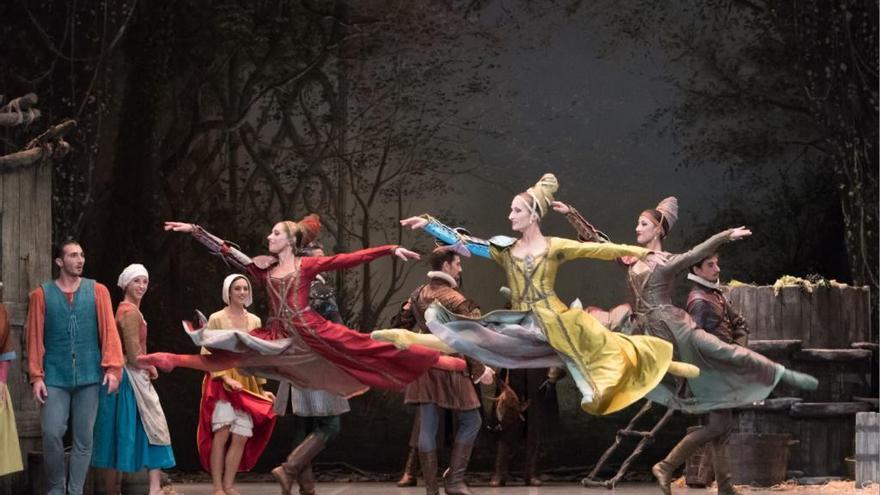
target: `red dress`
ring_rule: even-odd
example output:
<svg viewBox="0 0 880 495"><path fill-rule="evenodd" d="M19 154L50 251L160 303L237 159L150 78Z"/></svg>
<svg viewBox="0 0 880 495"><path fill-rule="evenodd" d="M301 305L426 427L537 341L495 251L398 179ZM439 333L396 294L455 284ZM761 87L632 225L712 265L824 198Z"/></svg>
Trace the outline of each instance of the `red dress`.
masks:
<svg viewBox="0 0 880 495"><path fill-rule="evenodd" d="M238 352L245 354L236 367L247 373L274 379L287 380L300 387L327 390L349 398L364 392L370 387L400 391L438 362L439 352L420 346L412 346L402 351L389 343L374 341L369 335L326 320L309 306L309 290L311 282L319 273L354 267L392 253L397 246L383 246L326 257L301 257L299 269L282 278L269 276L270 268L260 268L251 261L245 266L250 276L267 289L270 313L265 325L249 332L241 330L214 330L189 332L195 343L210 349ZM242 257L233 258L225 248L221 253L233 263L241 265Z"/></svg>

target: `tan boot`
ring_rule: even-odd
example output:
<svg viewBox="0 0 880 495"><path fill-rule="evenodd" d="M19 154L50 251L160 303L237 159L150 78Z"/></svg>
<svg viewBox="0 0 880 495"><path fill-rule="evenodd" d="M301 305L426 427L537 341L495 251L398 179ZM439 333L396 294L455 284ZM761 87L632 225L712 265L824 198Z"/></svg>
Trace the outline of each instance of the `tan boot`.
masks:
<svg viewBox="0 0 880 495"><path fill-rule="evenodd" d="M663 495L671 495L671 483L674 481L677 468L684 464L688 457L694 453L700 444L685 437L675 446L665 458L653 466L651 471L655 477Z"/></svg>
<svg viewBox="0 0 880 495"><path fill-rule="evenodd" d="M464 477L470 458L473 446L473 443L468 444L460 443L454 443L450 455L450 466L444 478L444 487L446 495L473 495L469 488L465 482Z"/></svg>
<svg viewBox="0 0 880 495"><path fill-rule="evenodd" d="M315 480L311 463L310 463L300 470L297 480L300 488L299 492L301 495L316 495L315 486Z"/></svg>
<svg viewBox="0 0 880 495"><path fill-rule="evenodd" d="M417 481L418 457L418 452L417 448L410 448L406 461L403 473L401 477L397 482L397 487L402 487L417 486Z"/></svg>
<svg viewBox="0 0 880 495"><path fill-rule="evenodd" d="M497 444L497 448L494 473L492 475L489 482L489 486L494 487L506 486L506 479L508 475L509 459L509 447L506 441L499 441Z"/></svg>
<svg viewBox="0 0 880 495"><path fill-rule="evenodd" d="M291 495L292 480L299 478L300 471L310 464L312 460L319 452L325 448L325 444L324 439L313 433L307 436L289 455L286 462L272 470L273 475L280 485L283 495Z"/></svg>
<svg viewBox="0 0 880 495"><path fill-rule="evenodd" d="M421 467L422 475L425 483L426 495L439 495L439 485L437 477L438 466L437 451L432 451L430 452L419 452L419 460Z"/></svg>

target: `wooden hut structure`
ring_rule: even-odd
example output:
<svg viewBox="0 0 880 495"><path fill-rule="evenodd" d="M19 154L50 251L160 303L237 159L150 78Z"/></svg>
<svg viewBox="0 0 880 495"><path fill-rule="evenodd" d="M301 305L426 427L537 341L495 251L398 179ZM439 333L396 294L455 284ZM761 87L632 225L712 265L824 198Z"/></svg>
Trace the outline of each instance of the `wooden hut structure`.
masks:
<svg viewBox="0 0 880 495"><path fill-rule="evenodd" d="M731 288L728 295L734 307L738 308L750 327L752 340L750 347L785 365L816 376L821 383L816 391L804 392L780 386L773 394L779 398L740 411L738 418L740 432L758 434L788 434L798 442L791 446L788 468L793 475L810 476L847 476L845 459L854 455L855 446L855 413L877 409L876 383L871 383L877 363L877 344L871 342L870 292L868 287L832 286L818 286L809 291L801 287L782 287L777 294L772 286L741 286Z"/></svg>

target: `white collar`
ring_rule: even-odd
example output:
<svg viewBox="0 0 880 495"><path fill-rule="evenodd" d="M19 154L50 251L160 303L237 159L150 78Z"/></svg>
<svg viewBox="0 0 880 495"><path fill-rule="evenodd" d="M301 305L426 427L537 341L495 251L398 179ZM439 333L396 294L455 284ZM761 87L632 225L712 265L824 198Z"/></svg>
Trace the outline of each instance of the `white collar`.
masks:
<svg viewBox="0 0 880 495"><path fill-rule="evenodd" d="M454 278L450 275L444 272L440 271L430 271L426 274L430 278L435 278L443 280L449 283L453 288L457 288L458 284Z"/></svg>
<svg viewBox="0 0 880 495"><path fill-rule="evenodd" d="M718 291L722 290L721 284L717 282L712 282L701 277L693 273L687 273L687 279L705 287Z"/></svg>

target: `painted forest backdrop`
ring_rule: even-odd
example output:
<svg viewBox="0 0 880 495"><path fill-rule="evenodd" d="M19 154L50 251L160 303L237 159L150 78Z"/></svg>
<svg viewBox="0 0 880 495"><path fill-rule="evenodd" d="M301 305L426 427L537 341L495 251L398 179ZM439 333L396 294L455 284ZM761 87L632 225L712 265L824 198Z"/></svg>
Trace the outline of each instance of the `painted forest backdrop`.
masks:
<svg viewBox="0 0 880 495"><path fill-rule="evenodd" d="M506 202L545 171L555 171L563 183L560 193L620 242L631 242L635 214L671 193L683 198L681 229L671 248L687 246L726 226L745 223L756 231L747 248L724 253L725 276L769 284L782 274L818 274L871 288L875 302L878 284L878 14L876 1L807 2L716 0L667 3L643 0L526 2L486 0L436 2L315 0L233 1L20 1L0 5L0 93L8 100L32 91L40 96L41 119L0 133L0 155L16 151L48 125L73 117L78 123L68 156L53 165L53 240L78 237L87 251L87 274L111 286L124 265L139 260L150 269L152 287L143 307L151 328L149 345L156 350L192 348L177 323L198 308L211 312L220 306L220 282L228 269L186 237L163 234L160 223L168 219L196 222L254 254L264 251L264 236L275 221L320 212L324 226L323 241L332 253L391 242L429 248L429 240L399 229L396 219L428 211L480 234L507 233ZM352 327L367 330L380 326L424 273L423 265L383 261L334 278L344 314ZM180 371L158 382L170 416L185 418L197 407L199 374ZM619 273L603 267L594 279L562 278L571 294L607 305L623 297ZM361 401L351 429L385 422L386 410L402 414L397 394L373 393ZM465 279L484 308L498 307L499 273L475 263ZM175 450L183 468L196 467L194 441ZM551 218L548 233L571 236L563 220ZM403 443L409 425L382 426ZM184 437L188 427L183 419L173 426Z"/></svg>

